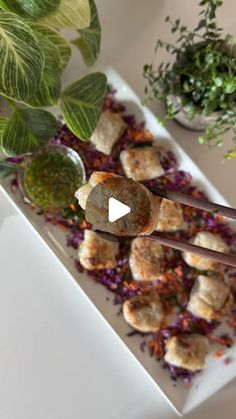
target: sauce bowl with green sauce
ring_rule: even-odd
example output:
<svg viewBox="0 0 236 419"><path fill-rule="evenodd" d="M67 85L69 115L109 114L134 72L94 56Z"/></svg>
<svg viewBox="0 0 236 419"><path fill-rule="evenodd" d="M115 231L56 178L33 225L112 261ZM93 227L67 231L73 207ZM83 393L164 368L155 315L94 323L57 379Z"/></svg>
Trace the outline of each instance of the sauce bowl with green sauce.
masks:
<svg viewBox="0 0 236 419"><path fill-rule="evenodd" d="M43 210L55 210L65 208L74 202L74 192L86 181L86 175L84 166L82 161L78 154L73 150L65 146L52 144L45 147L36 153L31 155L26 159L25 164L19 174L20 182L23 193L28 201L37 207Z"/></svg>

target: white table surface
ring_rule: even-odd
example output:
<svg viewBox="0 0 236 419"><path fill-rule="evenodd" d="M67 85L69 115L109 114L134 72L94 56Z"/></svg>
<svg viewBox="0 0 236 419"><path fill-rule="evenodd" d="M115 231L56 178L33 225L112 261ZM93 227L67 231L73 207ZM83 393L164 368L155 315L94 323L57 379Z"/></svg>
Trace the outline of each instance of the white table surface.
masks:
<svg viewBox="0 0 236 419"><path fill-rule="evenodd" d="M177 417L169 405L150 382L131 365L128 371L125 361L125 354L121 351L119 355L123 361L117 364L117 359L104 350L102 343L94 339L92 327L101 327L102 323L93 318L95 325L91 324L89 329L80 318L83 313L82 307L76 307L76 290L72 283L65 291L61 277L65 273L62 267L57 266L57 272L50 272L49 279L52 284L52 293L45 295L44 288L47 274L39 259L37 260L34 247L27 246L27 258L34 259L34 269L42 274L42 284L37 273L37 284L40 295L36 295L23 262L21 266L20 285L17 279L20 265L14 265L14 259L11 267L5 263L8 255L20 252L24 244L20 242L20 234L9 212L6 216L9 227L9 245L7 251L0 231L0 264L1 268L0 283L1 292L0 315L0 417L4 419L55 419L149 419L173 419ZM166 14L172 14L175 18L183 16L183 21L193 25L197 15L196 0L97 0L103 31L103 50L97 66L111 65L120 73L137 93L142 97L144 82L142 78L142 65L152 60L155 41L160 36L166 39L171 38L163 21ZM167 127L179 143L190 155L219 190L232 205L236 205L236 195L232 187L236 165L235 161L226 162L222 159L223 149L209 150L197 144L196 134L185 130L173 122L169 122ZM236 380L188 415L186 419L197 419L202 417L210 419L234 419L236 407ZM218 18L227 32L236 33L234 0L226 0ZM86 71L76 52L65 74L65 84ZM96 353L94 359L86 357L87 348L93 346ZM152 104L151 108L159 116L164 112L161 106ZM82 349L84 361L76 358L76 348ZM71 302L70 308L63 303L67 297ZM50 319L41 317L45 309ZM7 275L11 277L12 283L3 280ZM77 319L77 329L70 328L70 322L74 325ZM84 362L83 375L77 374ZM53 323L54 337L50 328L49 322ZM226 139L226 150L230 139L229 134ZM106 394L109 390L110 399L106 401ZM72 349L68 342L72 342L76 345ZM155 62L159 61L164 57L160 55ZM108 344L112 344L110 336ZM97 391L100 397L95 397Z"/></svg>

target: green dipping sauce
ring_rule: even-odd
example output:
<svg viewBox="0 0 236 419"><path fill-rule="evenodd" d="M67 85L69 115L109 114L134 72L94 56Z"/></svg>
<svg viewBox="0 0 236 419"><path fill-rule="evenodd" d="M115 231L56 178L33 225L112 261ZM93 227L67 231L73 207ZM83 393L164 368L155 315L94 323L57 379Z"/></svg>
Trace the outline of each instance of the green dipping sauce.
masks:
<svg viewBox="0 0 236 419"><path fill-rule="evenodd" d="M74 202L74 193L81 185L83 181L83 172L78 163L63 150L58 149L46 149L37 154L26 166L23 175L23 187L27 197L32 203L43 210L59 209L67 206Z"/></svg>

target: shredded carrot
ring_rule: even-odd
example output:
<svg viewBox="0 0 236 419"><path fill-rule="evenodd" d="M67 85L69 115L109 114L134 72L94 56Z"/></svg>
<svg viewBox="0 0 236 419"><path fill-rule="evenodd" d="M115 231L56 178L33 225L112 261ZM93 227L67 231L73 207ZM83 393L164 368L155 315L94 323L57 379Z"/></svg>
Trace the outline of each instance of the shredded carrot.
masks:
<svg viewBox="0 0 236 419"><path fill-rule="evenodd" d="M188 329L189 325L189 320L187 319L183 319L183 327L187 329Z"/></svg>
<svg viewBox="0 0 236 419"><path fill-rule="evenodd" d="M149 344L150 352L151 356L155 356L156 358L160 360L164 358L164 351L160 344L158 342L152 341Z"/></svg>
<svg viewBox="0 0 236 419"><path fill-rule="evenodd" d="M74 204L70 204L70 209L74 212L76 212L76 208Z"/></svg>
<svg viewBox="0 0 236 419"><path fill-rule="evenodd" d="M141 131L137 129L128 129L127 131L128 135L132 137L135 141L149 142L153 140L153 135L149 132L151 131L145 130L147 129Z"/></svg>
<svg viewBox="0 0 236 419"><path fill-rule="evenodd" d="M59 223L57 223L60 229L66 232L68 231L68 227L63 224Z"/></svg>
<svg viewBox="0 0 236 419"><path fill-rule="evenodd" d="M179 277L182 277L183 275L183 270L181 266L177 266L179 267L175 268L175 271Z"/></svg>
<svg viewBox="0 0 236 419"><path fill-rule="evenodd" d="M80 228L85 229L89 228L90 226L90 224L84 219L80 224Z"/></svg>
<svg viewBox="0 0 236 419"><path fill-rule="evenodd" d="M168 326L168 321L166 319L162 321L162 327L165 328Z"/></svg>
<svg viewBox="0 0 236 419"><path fill-rule="evenodd" d="M231 338L228 336L219 337L209 334L208 337L211 342L217 343L221 345L229 347L232 346L233 342Z"/></svg>
<svg viewBox="0 0 236 419"><path fill-rule="evenodd" d="M223 349L219 349L221 350L217 350L213 355L213 358L218 359L222 357L224 355L225 351Z"/></svg>

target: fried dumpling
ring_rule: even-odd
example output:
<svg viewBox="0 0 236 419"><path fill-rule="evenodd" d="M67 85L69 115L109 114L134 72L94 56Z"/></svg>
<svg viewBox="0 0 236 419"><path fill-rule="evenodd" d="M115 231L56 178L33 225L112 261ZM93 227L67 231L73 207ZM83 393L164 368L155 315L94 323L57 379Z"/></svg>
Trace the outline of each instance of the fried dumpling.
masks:
<svg viewBox="0 0 236 419"><path fill-rule="evenodd" d="M146 146L142 147L137 147L124 150L120 153L120 158L123 169L127 177L137 181L141 181L155 178L164 174L164 170L160 162L159 154L157 148L153 146Z"/></svg>
<svg viewBox="0 0 236 419"><path fill-rule="evenodd" d="M89 270L98 269L112 269L116 267L116 256L118 252L118 243L106 239L102 237L98 234L91 230L85 230L84 235L84 239L80 245L79 250L79 260L81 264L84 268Z"/></svg>
<svg viewBox="0 0 236 419"><path fill-rule="evenodd" d="M163 232L174 231L180 229L184 222L182 206L179 203L163 198L161 202L159 215L158 220L157 231L165 231Z"/></svg>
<svg viewBox="0 0 236 419"><path fill-rule="evenodd" d="M160 276L161 264L164 254L163 247L157 242L144 237L138 237L133 240L131 247L131 250L129 258L129 263L133 278L138 281L151 281L156 280Z"/></svg>
<svg viewBox="0 0 236 419"><path fill-rule="evenodd" d="M160 300L158 296L154 295L141 295L143 296L138 296L124 302L123 307L123 314L125 319L127 323L135 329L141 332L155 332L159 330L162 321L164 316L162 305Z"/></svg>
<svg viewBox="0 0 236 419"><path fill-rule="evenodd" d="M151 234L157 227L161 198L153 195L145 186L127 178L106 172L93 172L88 183L77 190L75 194L80 204L86 211L85 215L88 222L94 225L94 229L96 229L121 236L133 236ZM109 208L109 198L116 199L130 207L130 213L126 216L120 218L113 222L108 222Z"/></svg>
<svg viewBox="0 0 236 419"><path fill-rule="evenodd" d="M88 196L92 189L92 187L90 183L89 182L82 186L76 191L75 196L76 197L81 208L85 210L87 200Z"/></svg>
<svg viewBox="0 0 236 419"><path fill-rule="evenodd" d="M232 307L233 303L233 296L228 285L227 285L219 278L200 275L197 279L191 291L190 298L187 308L192 314L198 317L203 318L209 321L214 320L218 320L228 313Z"/></svg>
<svg viewBox="0 0 236 419"><path fill-rule="evenodd" d="M89 194L93 188L94 187L100 183L104 182L109 179L116 176L115 174L107 172L102 172L94 171L91 175L88 182L84 185L79 188L75 193L75 196L78 200L79 205L85 210L87 201Z"/></svg>
<svg viewBox="0 0 236 419"><path fill-rule="evenodd" d="M90 140L97 150L107 155L110 155L113 147L123 133L126 127L125 123L121 117L120 114L108 111L104 111L101 115L99 119L98 123L92 136Z"/></svg>
<svg viewBox="0 0 236 419"><path fill-rule="evenodd" d="M222 238L218 235L216 235L210 232L203 231L196 234L195 238L191 242L196 245L220 252L225 253L229 253L229 248ZM219 262L202 256L187 252L183 252L183 258L188 265L195 268L199 270L217 270L220 266Z"/></svg>
<svg viewBox="0 0 236 419"><path fill-rule="evenodd" d="M208 340L205 336L197 334L190 335L181 335L173 337L167 340L166 345L166 353L164 358L166 362L174 366L186 369L193 372L203 369L208 346Z"/></svg>

